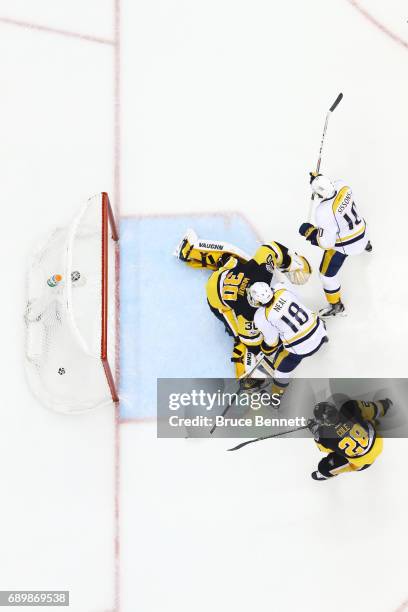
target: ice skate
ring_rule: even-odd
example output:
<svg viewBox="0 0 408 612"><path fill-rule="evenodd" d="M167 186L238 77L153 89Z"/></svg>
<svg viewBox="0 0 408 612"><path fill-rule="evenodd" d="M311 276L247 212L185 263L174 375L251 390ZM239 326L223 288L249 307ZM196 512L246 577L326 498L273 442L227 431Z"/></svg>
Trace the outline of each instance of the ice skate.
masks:
<svg viewBox="0 0 408 612"><path fill-rule="evenodd" d="M324 476L317 470L313 472L312 471L311 478L317 481L321 481L328 480L328 478Z"/></svg>
<svg viewBox="0 0 408 612"><path fill-rule="evenodd" d="M386 399L377 400L382 404L384 412L384 416L386 415L389 410L393 405L393 403L391 399L385 398Z"/></svg>
<svg viewBox="0 0 408 612"><path fill-rule="evenodd" d="M342 316L346 316L345 308L343 302L339 301L334 304L330 304L325 308L321 309L319 312L319 316L322 318L326 318L333 317L338 315Z"/></svg>

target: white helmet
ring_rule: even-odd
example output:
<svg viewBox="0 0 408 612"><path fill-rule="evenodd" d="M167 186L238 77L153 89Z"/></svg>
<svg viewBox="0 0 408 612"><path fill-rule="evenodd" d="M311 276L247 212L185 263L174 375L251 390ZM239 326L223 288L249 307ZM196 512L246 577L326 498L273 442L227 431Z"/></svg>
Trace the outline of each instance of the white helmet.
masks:
<svg viewBox="0 0 408 612"><path fill-rule="evenodd" d="M336 191L333 182L327 177L323 175L319 174L314 178L313 178L311 182L311 186L312 192L316 194L319 198L327 199L333 197Z"/></svg>
<svg viewBox="0 0 408 612"><path fill-rule="evenodd" d="M265 282L256 282L247 289L247 298L250 305L254 307L259 307L263 305L268 303L273 297L274 293L271 287Z"/></svg>

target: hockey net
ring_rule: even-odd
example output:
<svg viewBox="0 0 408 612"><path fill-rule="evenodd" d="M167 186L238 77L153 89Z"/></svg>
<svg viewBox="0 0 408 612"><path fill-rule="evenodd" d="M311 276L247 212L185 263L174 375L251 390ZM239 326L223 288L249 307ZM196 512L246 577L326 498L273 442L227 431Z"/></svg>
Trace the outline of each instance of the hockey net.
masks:
<svg viewBox="0 0 408 612"><path fill-rule="evenodd" d="M89 199L68 227L55 229L32 255L29 262L27 303L25 312L26 334L26 369L31 389L43 405L59 412L78 413L119 400L114 380L115 362L115 299L117 276L115 256L118 245L118 234L108 195L103 193Z"/></svg>

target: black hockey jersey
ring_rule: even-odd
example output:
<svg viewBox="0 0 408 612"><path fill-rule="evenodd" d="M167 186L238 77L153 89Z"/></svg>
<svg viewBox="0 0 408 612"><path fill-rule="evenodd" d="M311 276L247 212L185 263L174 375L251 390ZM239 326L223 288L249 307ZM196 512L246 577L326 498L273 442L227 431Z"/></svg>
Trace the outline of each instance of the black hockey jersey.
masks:
<svg viewBox="0 0 408 612"><path fill-rule="evenodd" d="M376 403L350 400L342 405L340 409L340 420L338 424L334 425L319 425L314 432L315 440L320 450L324 452L334 452L348 459L361 457L369 453L373 446L377 436L374 419L375 419L377 408Z"/></svg>

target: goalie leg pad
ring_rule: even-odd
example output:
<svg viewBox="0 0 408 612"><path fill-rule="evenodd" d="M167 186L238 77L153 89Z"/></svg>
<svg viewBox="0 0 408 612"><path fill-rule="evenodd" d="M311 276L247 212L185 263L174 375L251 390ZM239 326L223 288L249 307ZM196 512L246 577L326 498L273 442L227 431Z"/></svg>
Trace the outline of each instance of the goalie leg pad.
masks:
<svg viewBox="0 0 408 612"><path fill-rule="evenodd" d="M248 346L241 342L237 342L234 346L231 359L235 366L235 372L236 378L241 378L250 372L260 358L258 354L260 350L250 350ZM256 375L256 370L251 374L251 378L257 378L260 377Z"/></svg>
<svg viewBox="0 0 408 612"><path fill-rule="evenodd" d="M186 233L181 240L174 253L177 258L184 262L189 266L195 268L206 268L213 271L217 270L220 266L219 261L224 253L220 252L199 249L196 246L199 241L198 237L194 231L190 229Z"/></svg>
<svg viewBox="0 0 408 612"><path fill-rule="evenodd" d="M181 239L173 253L173 255L183 261L188 261L192 249L194 245L198 238L196 234L193 229L188 229Z"/></svg>
<svg viewBox="0 0 408 612"><path fill-rule="evenodd" d="M219 241L199 239L193 229L188 229L175 250L174 255L191 267L196 268L205 268L214 271L222 267L227 259L232 256L237 258L241 261L245 262L251 259L249 255L234 245L225 242Z"/></svg>

